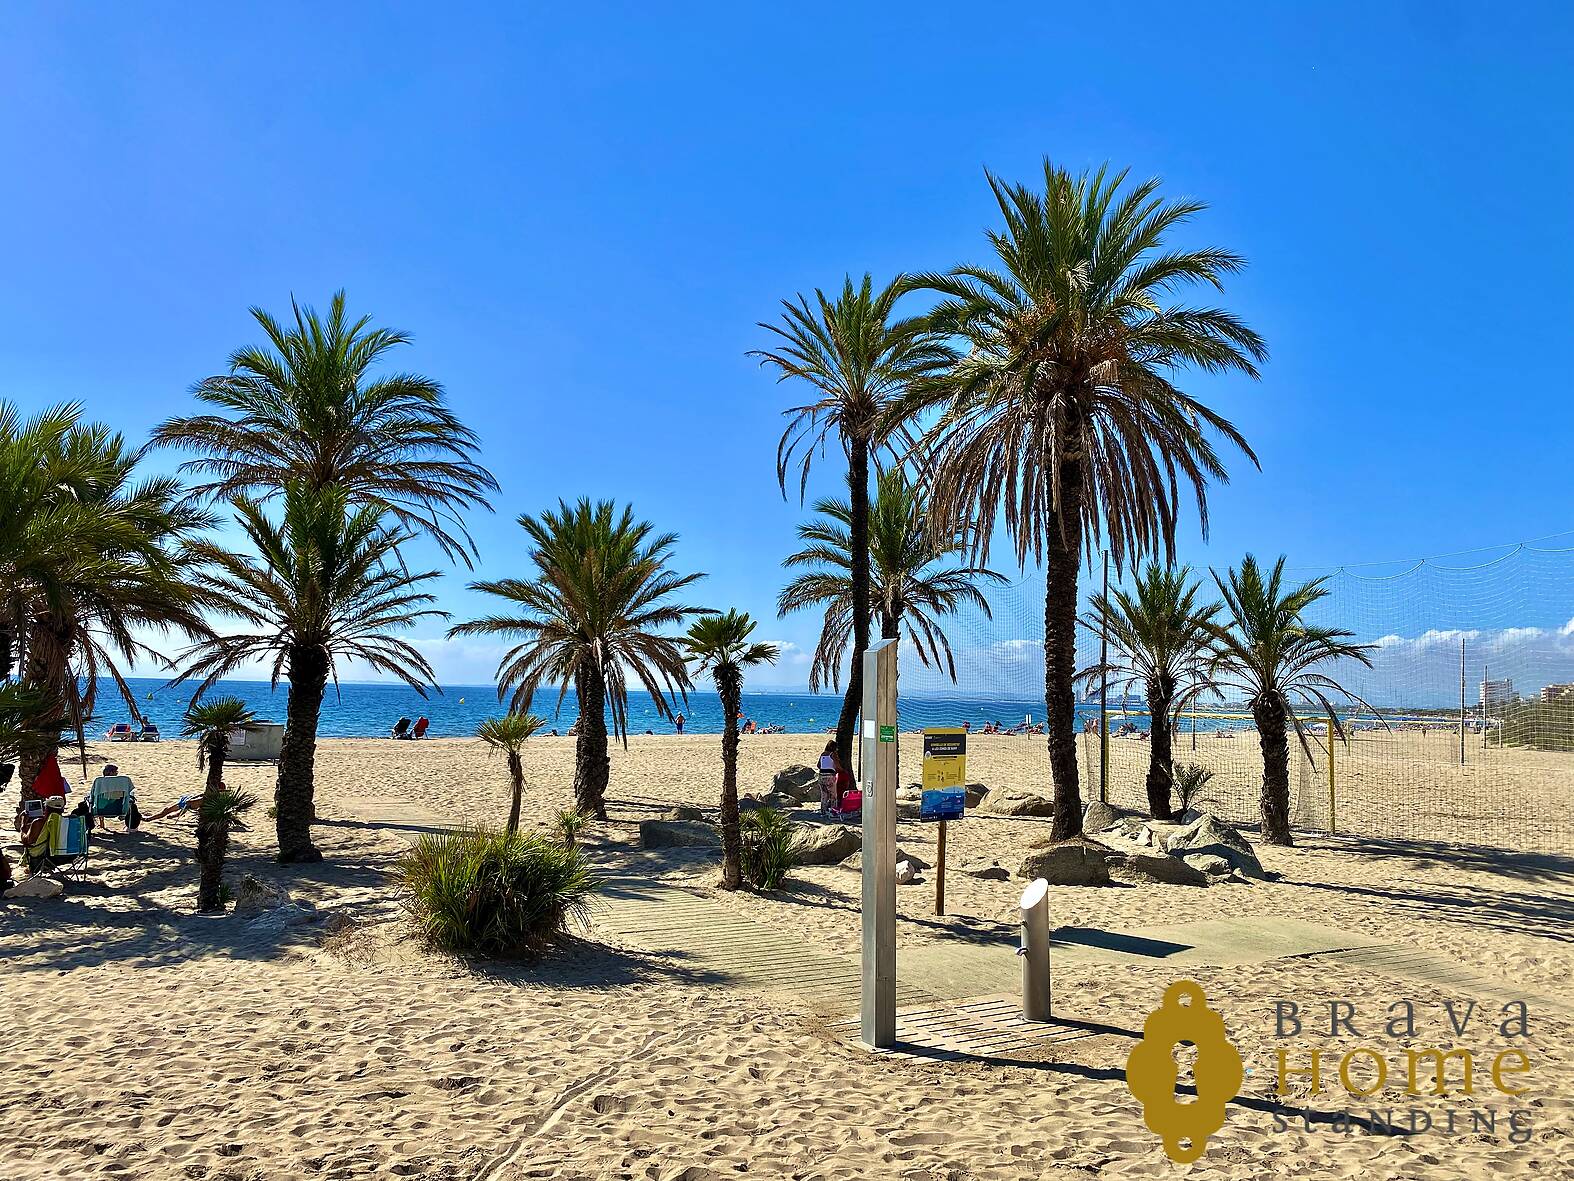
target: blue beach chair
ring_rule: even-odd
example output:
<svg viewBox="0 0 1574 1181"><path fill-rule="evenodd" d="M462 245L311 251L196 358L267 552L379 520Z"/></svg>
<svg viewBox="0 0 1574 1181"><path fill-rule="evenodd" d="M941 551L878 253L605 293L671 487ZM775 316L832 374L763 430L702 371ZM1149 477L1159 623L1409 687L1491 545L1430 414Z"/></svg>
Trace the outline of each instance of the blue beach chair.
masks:
<svg viewBox="0 0 1574 1181"><path fill-rule="evenodd" d="M129 830L136 828L141 820L136 806L134 786L130 777L125 775L97 776L89 790L89 809L92 815L100 820L111 819L121 820Z"/></svg>

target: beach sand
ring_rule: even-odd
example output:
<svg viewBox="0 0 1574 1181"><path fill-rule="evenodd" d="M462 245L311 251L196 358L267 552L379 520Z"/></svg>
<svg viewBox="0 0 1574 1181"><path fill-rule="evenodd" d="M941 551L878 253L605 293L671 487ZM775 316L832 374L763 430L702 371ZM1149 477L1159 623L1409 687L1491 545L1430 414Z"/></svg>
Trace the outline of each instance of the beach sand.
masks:
<svg viewBox="0 0 1574 1181"><path fill-rule="evenodd" d="M1574 862L1568 849L1528 853L1308 834L1294 850L1258 849L1277 881L1198 888L1152 885L1050 891L1056 927L1123 931L1216 919L1297 921L1444 958L1473 983L1428 982L1322 955L1217 964L1056 962L1056 1015L1102 1031L1018 1058L948 1061L867 1053L790 995L723 988L599 922L563 954L535 965L471 965L425 951L407 937L387 872L409 837L388 818L497 819L507 800L505 765L473 741L323 740L318 756L321 867L277 867L267 860L272 827L260 811L234 844L230 873L274 880L317 908L317 921L284 927L276 916L194 916L193 825L179 819L99 841L89 879L62 901L0 904L0 989L10 1021L5 1178L580 1177L671 1178L1361 1177L1571 1176L1570 1017L1567 982L1574 971ZM1385 1091L1383 1108L1419 1106L1441 1123L1452 1110L1463 1129L1401 1137L1302 1126L1295 1110L1367 1112L1378 1099L1274 1094L1274 1050L1318 1046L1344 1052L1354 1041L1309 1027L1299 1039L1275 1040L1273 1002L1289 999L1309 1014L1334 999L1355 1002L1364 1043L1400 1053L1380 1028L1388 1003L1403 997L1421 1005L1415 1045L1517 1046L1532 1063L1524 1097L1492 1093L1480 1068L1474 1096L1416 1100ZM586 843L597 864L698 890L722 913L755 921L819 954L853 956L859 944L858 863L798 869L781 897L721 894L708 858L640 855L636 824L681 803L714 808L720 773L716 736L638 737L614 750L609 823L593 826ZM1124 1085L1125 1056L1166 986L1185 975L1202 985L1250 1069L1228 1122L1199 1163L1171 1164ZM982 881L952 869L946 917L935 917L929 883L899 889L899 946L910 955L1013 931L1022 881ZM133 776L148 811L199 785L193 745L174 741L154 746L90 746L91 766L107 757ZM570 802L572 740L536 739L526 754L525 827L544 827ZM992 857L1013 868L1046 824L976 817L950 827L950 865ZM1041 740L974 737L968 777L995 786L1044 786ZM786 735L745 738L740 789L762 793L782 766L811 762L823 739ZM1501 1004L1530 996L1530 1036L1507 1041L1497 1028ZM934 829L903 822L901 847L934 861ZM233 767L229 782L271 796L272 767ZM1441 1001L1479 1005L1465 1035L1449 1030ZM1470 1112L1497 1111L1497 1132L1470 1131ZM1507 1135L1511 1107L1530 1123L1524 1143ZM917 738L902 737L903 770L918 768Z"/></svg>

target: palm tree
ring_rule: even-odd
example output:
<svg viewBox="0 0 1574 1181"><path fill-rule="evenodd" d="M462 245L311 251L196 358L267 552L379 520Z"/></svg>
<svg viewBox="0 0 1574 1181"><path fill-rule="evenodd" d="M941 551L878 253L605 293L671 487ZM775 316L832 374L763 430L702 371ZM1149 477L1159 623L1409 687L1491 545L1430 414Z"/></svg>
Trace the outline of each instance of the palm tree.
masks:
<svg viewBox="0 0 1574 1181"><path fill-rule="evenodd" d="M223 781L224 765L229 753L230 733L235 730L251 730L255 723L255 715L240 698L230 696L191 702L183 718L182 735L198 738L198 768L207 770L203 795L199 810L197 859L200 867L198 906L200 912L223 910L222 878L230 827L239 812L242 793L229 791Z"/></svg>
<svg viewBox="0 0 1574 1181"><path fill-rule="evenodd" d="M485 720L477 727L476 736L494 751L505 753L511 782L511 807L505 831L511 835L518 831L524 782L521 754L525 742L545 725L545 720L534 714L511 713Z"/></svg>
<svg viewBox="0 0 1574 1181"><path fill-rule="evenodd" d="M282 495L287 484L300 483L310 490L337 488L355 505L385 510L406 533L430 535L448 556L469 561L475 548L459 514L468 508L491 508L485 496L498 487L492 475L475 460L479 439L447 408L443 387L429 378L404 372L371 378L371 369L411 338L406 332L371 327L370 316L350 321L343 290L333 296L326 317L292 300L292 321L282 322L257 306L250 310L269 344L245 347L232 354L230 373L205 378L194 388L196 397L219 412L168 420L153 431L153 444L178 447L197 456L181 466L208 479L193 491L201 496L231 499L241 494L265 500Z"/></svg>
<svg viewBox="0 0 1574 1181"><path fill-rule="evenodd" d="M1261 806L1263 836L1270 843L1287 846L1293 844L1289 826L1288 728L1292 726L1307 753L1307 733L1295 705L1310 706L1333 722L1329 741L1345 736L1330 694L1373 707L1318 669L1346 657L1370 668L1373 645L1350 644L1354 633L1307 624L1304 611L1329 593L1322 577L1287 589L1283 579L1285 559L1282 555L1266 579L1255 557L1248 553L1238 569L1230 568L1225 579L1213 574L1224 600L1224 622L1209 626L1216 647L1212 671L1219 685L1246 693L1257 730L1264 766Z"/></svg>
<svg viewBox="0 0 1574 1181"><path fill-rule="evenodd" d="M803 295L783 301L781 323L759 325L780 339L773 347L749 352L779 372L778 380L800 379L814 388L813 400L784 411L790 421L778 447L778 479L786 496L788 472L798 456L801 500L805 492L813 457L834 436L847 459L850 494L849 522L852 648L849 681L836 729L837 750L843 766L852 766L851 747L862 694L862 655L868 649L871 575L869 545L869 477L872 452L888 445L899 429L890 412L898 399L949 361L951 355L918 319L895 319L893 306L901 292L901 278L876 292L867 273L857 287L849 275L835 300L816 288L813 303Z"/></svg>
<svg viewBox="0 0 1574 1181"><path fill-rule="evenodd" d="M991 608L978 583L1005 583L1003 575L986 568L961 564L936 565L949 557L964 554L969 546L962 530L947 537L935 533L924 490L911 484L899 467L881 474L870 522L871 601L882 639L900 638L904 631L922 663L944 668L954 683L956 676L954 656L939 619L970 605L991 619ZM811 568L781 591L777 602L780 615L811 607L824 609L822 629L810 671L811 692L828 683L835 686L853 627L854 603L851 579L850 505L846 500L822 499L813 506L823 519L800 524L797 535L807 546L783 560L787 568Z"/></svg>
<svg viewBox="0 0 1574 1181"><path fill-rule="evenodd" d="M81 743L83 719L93 711L101 674L111 677L134 717L140 717L135 698L125 684L119 665L141 657L162 660L140 637L173 630L194 637L208 634L201 610L209 604L189 576L188 542L211 522L209 515L186 504L178 482L165 477L133 478L138 458L121 436L101 424L83 423L76 405L59 405L24 423L8 404L0 404L0 492L6 504L0 531L0 677L16 675L39 695L40 707L28 719L33 734L22 757L22 787L26 793L39 764L57 751L61 730L74 727Z"/></svg>
<svg viewBox="0 0 1574 1181"><path fill-rule="evenodd" d="M724 714L722 738L723 770L720 810L723 855L722 889L737 890L742 883L740 822L737 787L738 732L744 669L764 664L775 664L779 651L776 645L748 641L756 626L747 614L731 609L724 614L703 615L690 625L686 639L687 653L698 674L712 676Z"/></svg>
<svg viewBox="0 0 1574 1181"><path fill-rule="evenodd" d="M1195 499L1206 535L1206 485L1228 477L1212 438L1218 436L1256 463L1254 455L1234 426L1172 383L1188 365L1209 373L1236 371L1255 377L1266 350L1261 338L1229 311L1169 303L1172 289L1198 282L1222 289L1224 278L1244 265L1240 256L1220 249L1175 250L1165 244L1174 231L1204 207L1190 200L1163 202L1154 179L1127 188L1125 172L1075 175L1044 162L1044 192L987 178L1006 226L988 235L999 268L972 266L915 277L906 286L940 294L929 323L956 338L964 354L941 380L924 384L900 407L907 415L939 410L920 443L930 470L934 512L948 522L977 521L976 552L986 558L994 524L1001 516L1021 565L1031 557L1045 566L1045 668L1048 750L1055 797L1053 836L1062 840L1082 831L1074 726L1078 574L1086 543L1106 545L1120 568L1149 553L1172 554L1182 487Z"/></svg>
<svg viewBox="0 0 1574 1181"><path fill-rule="evenodd" d="M204 566L200 582L246 630L201 641L183 653L179 679L202 677L194 700L212 684L250 661L267 660L274 688L282 675L289 681L285 730L275 794L278 861L289 863L321 860L309 833L314 817L314 759L320 709L329 677L338 683L337 662L345 659L399 678L423 695L434 674L419 650L392 635L426 618L446 616L423 589L438 573L411 573L399 559L398 549L409 533L387 527L378 507L351 507L342 490L314 490L300 484L286 486L280 522L270 520L261 503L241 494L235 501L238 521L253 553L235 553L208 542L191 547Z"/></svg>
<svg viewBox="0 0 1574 1181"><path fill-rule="evenodd" d="M668 567L676 534L655 534L649 522L636 522L631 505L617 511L612 501L581 501L518 519L530 542L535 578L474 582L469 588L505 600L514 613L488 616L451 628L448 635L503 635L521 640L502 659L497 674L500 700L512 690L511 712L526 713L542 684L559 685L558 710L572 687L579 710L574 788L577 808L602 820L606 818L605 792L609 777L607 706L611 707L612 735L627 743L627 680L631 673L649 692L659 716L671 718L670 696L690 687L679 640L658 630L677 625L700 609L667 601L703 574L678 575Z"/></svg>
<svg viewBox="0 0 1574 1181"><path fill-rule="evenodd" d="M1117 588L1108 595L1096 595L1083 619L1084 627L1107 636L1113 650L1108 665L1096 665L1081 675L1085 680L1096 681L1106 672L1113 675L1122 694L1139 687L1145 694L1151 718L1150 755L1146 787L1151 817L1166 821L1172 818L1171 794L1174 781L1172 745L1175 716L1190 702L1213 687L1209 674L1213 619L1221 609L1220 603L1199 603L1200 584L1192 580L1190 567L1167 567L1151 562L1139 575L1133 593Z"/></svg>

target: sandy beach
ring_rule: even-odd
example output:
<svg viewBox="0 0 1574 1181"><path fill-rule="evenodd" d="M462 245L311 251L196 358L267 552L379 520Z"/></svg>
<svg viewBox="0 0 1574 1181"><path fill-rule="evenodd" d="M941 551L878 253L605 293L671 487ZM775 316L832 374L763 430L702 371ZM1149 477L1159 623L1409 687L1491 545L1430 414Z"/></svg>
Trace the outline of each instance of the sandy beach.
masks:
<svg viewBox="0 0 1574 1181"><path fill-rule="evenodd" d="M699 1178L732 1176L969 1178L1194 1176L1198 1178L1569 1176L1574 886L1569 851L1445 850L1434 844L1308 833L1294 850L1258 849L1277 880L1199 888L1153 884L1051 890L1052 922L1063 931L1126 932L1221 919L1306 924L1444 959L1463 975L1431 982L1318 954L1235 963L1096 962L1069 957L1054 964L1056 1015L1095 1032L1012 1058L933 1059L872 1055L848 1039L830 1015L783 993L721 987L600 919L564 952L535 965L471 965L426 951L409 938L387 873L409 838L399 816L495 820L506 805L506 770L473 741L322 740L317 757L321 867L275 867L266 818L237 836L229 873L275 881L316 911L310 922L195 915L192 822L175 820L99 840L87 880L59 901L0 904L0 980L11 1020L7 1178L554 1177ZM604 871L687 888L736 921L761 924L818 955L852 957L859 946L859 862L797 869L783 895L722 894L709 855L638 849L637 823L684 804L715 808L720 760L715 736L637 737L614 751L609 822L588 833L590 854ZM1416 1045L1517 1046L1530 1062L1526 1094L1412 1099L1386 1091L1384 1108L1417 1106L1460 1127L1394 1137L1299 1120L1299 1110L1367 1112L1378 1099L1275 1094L1274 1050L1350 1046L1309 1025L1300 1038L1275 1038L1273 1001L1295 1001L1307 1015L1337 999L1356 1003L1368 1044L1401 1045L1380 1035L1385 1006L1402 997L1418 1004ZM1242 1094L1201 1162L1172 1165L1124 1085L1125 1057L1165 987L1183 975L1201 984L1247 1063ZM899 946L917 964L926 950L1012 936L1022 881L985 881L952 869L941 919L928 882L899 889ZM190 742L89 748L89 770L108 757L134 777L146 806L158 806L199 784ZM572 740L542 739L526 751L525 826L543 826L570 801ZM994 858L1012 867L1047 825L977 816L950 827L950 865ZM1039 741L974 738L968 776L992 786L1043 785ZM745 738L740 790L762 793L783 766L812 761L815 736ZM1527 997L1529 1035L1505 1042L1500 1006ZM903 822L901 847L933 861L933 827ZM229 782L270 796L274 769L232 767ZM1478 1008L1464 1035L1449 1030L1441 1001ZM1496 1131L1472 1127L1469 1113L1496 1109ZM903 768L918 766L918 740L903 736ZM1522 1112L1527 1135L1510 1137L1509 1108Z"/></svg>

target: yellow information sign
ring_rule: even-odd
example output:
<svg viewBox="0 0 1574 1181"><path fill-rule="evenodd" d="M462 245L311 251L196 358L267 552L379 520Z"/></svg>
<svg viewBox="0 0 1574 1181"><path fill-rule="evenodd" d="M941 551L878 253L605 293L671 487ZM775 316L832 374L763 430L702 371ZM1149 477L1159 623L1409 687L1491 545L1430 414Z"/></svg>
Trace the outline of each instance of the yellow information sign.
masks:
<svg viewBox="0 0 1574 1181"><path fill-rule="evenodd" d="M967 730L960 727L934 727L923 730L923 789L928 790L963 787L966 782L966 748Z"/></svg>

